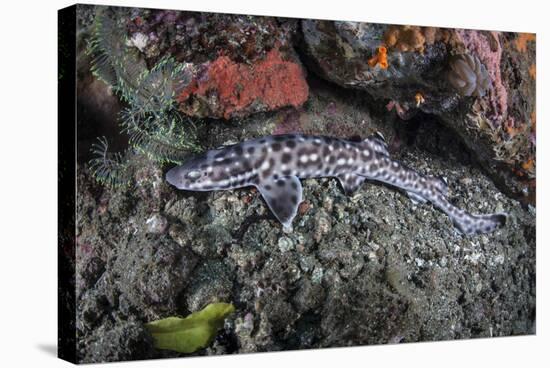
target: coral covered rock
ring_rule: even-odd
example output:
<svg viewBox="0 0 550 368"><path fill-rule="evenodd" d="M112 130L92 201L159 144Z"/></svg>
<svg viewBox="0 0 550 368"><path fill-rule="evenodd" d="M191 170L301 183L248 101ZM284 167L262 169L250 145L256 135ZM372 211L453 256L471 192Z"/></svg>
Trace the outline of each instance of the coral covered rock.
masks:
<svg viewBox="0 0 550 368"><path fill-rule="evenodd" d="M286 106L298 107L306 101L308 96L308 86L305 80L305 75L300 65L295 61L285 61L277 48L267 53L266 58L251 65L233 62L228 56L222 56L210 63L203 65L193 79L180 93L176 98L180 105L180 110L189 115L202 117L229 118L237 116L243 116L254 112L274 110Z"/></svg>
<svg viewBox="0 0 550 368"><path fill-rule="evenodd" d="M407 121L418 112L434 114L455 131L477 157L503 190L517 196L526 195L533 204L533 181L535 174L535 36L512 33L410 26L398 26L362 23L302 20L303 48L309 59L309 64L320 76L343 87L364 90L396 112L398 117Z"/></svg>
<svg viewBox="0 0 550 368"><path fill-rule="evenodd" d="M405 30L383 25L363 23L302 20L302 26L304 41L304 51L309 57L310 65L320 76L345 88L354 88L368 91L373 97L398 101L406 109L413 108L416 104L415 94L422 92L426 101L422 104L422 109L429 112L448 110L457 105L453 87L441 80L439 73L445 73L445 64L448 53L440 37L436 37L435 33L427 38L423 36L419 26L416 32L421 39L411 36L412 29Z"/></svg>
<svg viewBox="0 0 550 368"><path fill-rule="evenodd" d="M165 172L170 168L137 151L127 155L129 186L106 187L97 183L86 157L78 155L76 266L76 357L83 362L176 357L182 354L154 348L153 340L145 325L153 320L187 315L213 302L231 302L236 308L211 345L192 354L211 355L370 344L412 342L535 333L536 312L535 209L508 196L503 189L516 191L534 172L535 114L534 110L535 36L435 28L267 18L155 10L128 9L126 43L150 69L168 55L181 67L174 81L178 108L191 117L240 118L231 122L192 118L203 149L211 149L270 134L299 133L362 139L379 131L384 135L392 157L423 174L448 178L444 188L453 204L475 213L505 212L509 215L506 226L491 234L467 237L455 231L449 218L429 204L412 203L405 193L375 182L364 183L352 196L345 193L336 178L303 179L303 198L291 232L284 231L255 188L207 192L180 191L166 183ZM95 88L78 99L80 112L102 118L92 101L107 101L108 88ZM300 41L312 71L306 82L292 47ZM89 129L79 129L79 142L89 141L103 131L101 125L85 122ZM486 173L510 176L497 187ZM110 104L97 104L111 118ZM453 61L460 60L451 79Z"/></svg>
<svg viewBox="0 0 550 368"><path fill-rule="evenodd" d="M235 117L242 117L256 112L269 111L286 106L301 106L308 98L308 88L305 78L305 71L294 51L291 39L296 32L296 21L275 18L158 10L135 10L128 26L129 37L128 44L138 49L150 67L167 54L185 65L178 79L180 89L176 97L181 111L190 116L229 119Z"/></svg>

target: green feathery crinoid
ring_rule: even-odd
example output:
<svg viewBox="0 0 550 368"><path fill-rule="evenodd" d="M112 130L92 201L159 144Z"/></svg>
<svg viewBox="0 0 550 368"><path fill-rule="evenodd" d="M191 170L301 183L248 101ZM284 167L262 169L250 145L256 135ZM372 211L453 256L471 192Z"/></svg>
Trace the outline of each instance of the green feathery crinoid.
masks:
<svg viewBox="0 0 550 368"><path fill-rule="evenodd" d="M127 36L125 31L123 10L111 8L107 9L99 9L96 15L93 32L87 52L92 57L91 70L94 76L108 84L127 106L120 113L120 122L123 131L129 135L130 147L139 153L145 154L148 158L161 163L171 162L180 163L192 152L197 152L200 148L194 133L194 126L189 119L184 119L176 109L174 99L177 79L184 66L170 57L162 58L150 71L136 49L127 47ZM108 144L104 138L91 149L96 157L90 163L98 180L106 185L114 187L127 182L129 178L128 167L123 154L109 154L107 150Z"/></svg>
<svg viewBox="0 0 550 368"><path fill-rule="evenodd" d="M111 8L105 9L97 7L91 38L88 44L87 53L92 57L91 66L91 70L94 76L103 81L119 92L118 88L123 87L130 81L127 79L136 79L137 75L141 72L142 65L137 62L137 56L133 53L129 53L126 46L127 37L123 27L119 24L121 11L116 8ZM133 57L134 60L128 60Z"/></svg>
<svg viewBox="0 0 550 368"><path fill-rule="evenodd" d="M128 163L121 153L108 153L108 143L105 137L100 137L96 143L92 144L91 150L95 157L90 160L90 169L96 178L100 183L110 187L114 187L127 186L130 182L130 177Z"/></svg>
<svg viewBox="0 0 550 368"><path fill-rule="evenodd" d="M128 133L130 146L134 148L139 152L144 154L151 159L163 163L173 163L180 164L188 157L190 152L194 152L198 151L198 146L195 142L196 138L193 132L194 128L189 121L183 121L182 116L172 111L164 111L157 115L137 112L130 109L124 109L121 114L123 116L122 123L125 132ZM163 124L158 124L159 119L163 121Z"/></svg>

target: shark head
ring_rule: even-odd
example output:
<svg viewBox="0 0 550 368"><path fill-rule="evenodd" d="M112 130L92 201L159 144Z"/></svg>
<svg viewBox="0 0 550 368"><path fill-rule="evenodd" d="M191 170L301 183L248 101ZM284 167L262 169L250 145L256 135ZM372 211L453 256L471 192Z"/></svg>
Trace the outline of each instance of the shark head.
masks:
<svg viewBox="0 0 550 368"><path fill-rule="evenodd" d="M167 182L179 189L186 190L198 190L208 181L210 173L203 164L206 159L202 156L198 156L182 164L171 169L166 173L166 178Z"/></svg>

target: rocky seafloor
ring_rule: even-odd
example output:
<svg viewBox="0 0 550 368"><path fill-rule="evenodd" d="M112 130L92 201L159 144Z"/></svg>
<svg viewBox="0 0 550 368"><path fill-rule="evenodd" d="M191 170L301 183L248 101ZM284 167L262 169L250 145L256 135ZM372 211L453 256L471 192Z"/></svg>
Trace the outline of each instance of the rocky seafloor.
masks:
<svg viewBox="0 0 550 368"><path fill-rule="evenodd" d="M216 301L232 302L237 308L212 346L194 354L204 355L407 342L530 334L535 332L535 210L503 195L445 129L431 123L416 130L413 141L401 148L397 158L423 173L448 177L451 203L474 213L508 212L508 225L494 233L468 237L457 232L448 217L428 204L414 205L403 192L375 183L365 183L352 197L346 196L335 178L303 180L304 198L292 232L286 234L266 206L258 192L251 188L203 193L178 191L165 182L162 167L136 155L135 188L110 190L96 183L84 163L80 168L78 178L77 272L77 322L79 358L86 362L172 357L180 354L155 350L152 340L143 323L171 315L186 315ZM267 129L264 116L245 123L225 124L210 127L220 143L259 133L253 129ZM358 100L340 99L335 96L329 103L333 121L348 118ZM314 115L322 127L324 117L316 111L329 92L321 89L302 115Z"/></svg>
<svg viewBox="0 0 550 368"><path fill-rule="evenodd" d="M386 110L386 101L375 100L364 91L348 90L311 73L307 74L308 100L301 106L278 108L228 120L203 120L196 125L203 147L212 148L260 136L294 131L343 137L366 136L380 130L386 137L392 156L424 174L445 176L449 183L449 201L471 213L507 212L507 225L491 234L463 236L453 226L449 218L429 204L413 204L404 193L379 183L367 182L354 194L347 197L335 178L303 179L303 200L291 232L285 232L254 188L209 192L182 192L166 183L164 176L170 165L160 165L139 154L130 154L131 186L111 189L98 183L90 171L86 144L79 152L77 184L76 299L77 358L81 363L189 356L155 349L152 337L143 324L173 315L185 316L215 302L232 303L236 309L210 346L190 355L212 355L317 348L535 334L535 206L512 198L493 182L491 175L464 141L437 116L421 112L405 122ZM116 132L117 99L103 85L88 75L79 81L79 142L92 142L97 135Z"/></svg>

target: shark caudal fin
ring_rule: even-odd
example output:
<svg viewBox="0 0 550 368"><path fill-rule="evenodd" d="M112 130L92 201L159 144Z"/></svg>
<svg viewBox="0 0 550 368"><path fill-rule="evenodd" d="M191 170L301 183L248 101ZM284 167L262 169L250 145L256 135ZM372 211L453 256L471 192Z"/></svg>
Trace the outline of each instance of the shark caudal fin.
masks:
<svg viewBox="0 0 550 368"><path fill-rule="evenodd" d="M501 227L505 226L507 219L507 215L503 213L499 213L487 215L473 215L465 213L465 215L461 218L453 218L453 223L458 230L467 235L489 233Z"/></svg>
<svg viewBox="0 0 550 368"><path fill-rule="evenodd" d="M451 204L443 194L442 196L441 189L437 191L441 194L436 194L430 197L429 200L433 205L447 214L450 218L454 226L465 235L488 233L504 226L507 221L507 214L503 213L497 213L485 215L479 215L471 214Z"/></svg>

